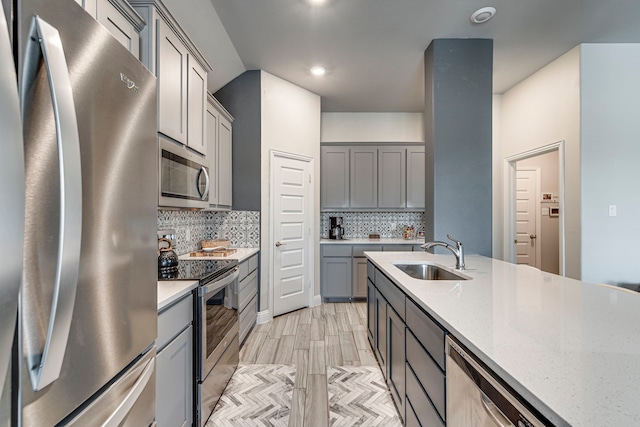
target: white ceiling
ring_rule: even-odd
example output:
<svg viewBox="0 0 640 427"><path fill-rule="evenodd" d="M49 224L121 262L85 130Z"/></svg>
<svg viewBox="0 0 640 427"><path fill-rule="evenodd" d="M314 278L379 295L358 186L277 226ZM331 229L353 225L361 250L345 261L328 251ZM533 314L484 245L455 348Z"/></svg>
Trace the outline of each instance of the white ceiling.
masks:
<svg viewBox="0 0 640 427"><path fill-rule="evenodd" d="M172 12L189 21L187 31L202 50L201 39L226 46L223 53L212 53L209 59L214 67L214 75L209 81L211 90L216 90L246 69L261 69L321 95L323 112L423 112L424 85L423 80L423 54L433 38L494 38L494 93L502 93L562 54L581 43L624 42L640 42L640 0L494 0L483 2L472 0L328 0L324 6L312 6L305 0L210 0L215 10L204 11L203 0L194 0L198 5L197 9L184 7L184 3L178 0L166 0L179 8ZM472 24L469 19L472 12L483 6L495 6L498 12L491 21L481 25ZM313 78L308 69L315 64L327 66L328 74L321 78ZM218 21L209 26L203 24L204 15ZM227 34L219 27L221 22Z"/></svg>

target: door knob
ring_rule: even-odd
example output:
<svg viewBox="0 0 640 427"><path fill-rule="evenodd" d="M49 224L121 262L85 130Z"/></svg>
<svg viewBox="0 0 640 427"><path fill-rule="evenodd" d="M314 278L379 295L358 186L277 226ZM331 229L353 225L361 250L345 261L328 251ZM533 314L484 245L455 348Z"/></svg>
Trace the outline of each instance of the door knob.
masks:
<svg viewBox="0 0 640 427"><path fill-rule="evenodd" d="M531 234L529 237L532 239L535 239L537 236L535 234Z"/></svg>
<svg viewBox="0 0 640 427"><path fill-rule="evenodd" d="M276 242L275 246L278 247L286 245L285 243L277 242Z"/></svg>

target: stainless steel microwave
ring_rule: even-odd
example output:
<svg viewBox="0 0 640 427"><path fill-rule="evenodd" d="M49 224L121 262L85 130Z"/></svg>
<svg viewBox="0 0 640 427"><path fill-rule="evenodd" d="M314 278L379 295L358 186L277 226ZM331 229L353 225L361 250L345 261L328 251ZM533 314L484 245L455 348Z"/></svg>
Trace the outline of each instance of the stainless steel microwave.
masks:
<svg viewBox="0 0 640 427"><path fill-rule="evenodd" d="M201 208L209 208L209 194L210 182L208 168L205 164L205 158L191 151L183 145L174 142L159 135L158 153L159 157L159 189L158 207Z"/></svg>

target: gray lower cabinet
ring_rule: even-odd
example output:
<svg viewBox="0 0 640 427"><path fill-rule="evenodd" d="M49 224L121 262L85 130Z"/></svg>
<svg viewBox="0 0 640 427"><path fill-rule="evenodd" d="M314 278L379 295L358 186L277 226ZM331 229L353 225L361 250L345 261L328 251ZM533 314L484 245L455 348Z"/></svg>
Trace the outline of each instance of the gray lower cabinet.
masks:
<svg viewBox="0 0 640 427"><path fill-rule="evenodd" d="M367 329L369 340L382 370L394 401L406 426L446 426L445 398L446 394L445 347L446 330L416 304L398 287L370 262L367 266L368 285L367 292Z"/></svg>
<svg viewBox="0 0 640 427"><path fill-rule="evenodd" d="M406 358L405 351L405 324L403 320L395 311L392 307L387 306L387 322L386 326L387 332L387 383L391 392L392 397L403 419L405 418L405 362Z"/></svg>
<svg viewBox="0 0 640 427"><path fill-rule="evenodd" d="M233 296L233 306L238 309L239 323L239 343L242 344L255 324L257 319L258 305L259 277L259 255L255 254L250 257L239 264L239 273L238 284Z"/></svg>
<svg viewBox="0 0 640 427"><path fill-rule="evenodd" d="M325 299L347 299L352 297L352 257L322 257L321 273L322 277L321 283L322 287L322 294Z"/></svg>
<svg viewBox="0 0 640 427"><path fill-rule="evenodd" d="M193 400L195 379L193 360L193 298L191 293L162 311L158 314L158 335L157 344L158 350L156 362L156 421L158 427L183 427L192 425L194 412Z"/></svg>
<svg viewBox="0 0 640 427"><path fill-rule="evenodd" d="M360 257L353 257L352 262L352 271L353 275L352 286L353 287L352 294L354 298L367 298L367 259Z"/></svg>

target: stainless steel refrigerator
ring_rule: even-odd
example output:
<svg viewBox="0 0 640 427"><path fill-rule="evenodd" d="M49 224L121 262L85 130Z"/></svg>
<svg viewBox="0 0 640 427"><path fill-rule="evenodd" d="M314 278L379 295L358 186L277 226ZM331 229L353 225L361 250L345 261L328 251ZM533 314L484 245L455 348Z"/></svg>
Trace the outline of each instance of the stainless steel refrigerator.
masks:
<svg viewBox="0 0 640 427"><path fill-rule="evenodd" d="M157 334L156 297L156 161L156 78L73 0L3 0L0 28L0 173L0 225L4 264L0 286L0 379L3 391L0 402L0 425L45 426L69 425L144 426L153 424L155 409L155 339Z"/></svg>

